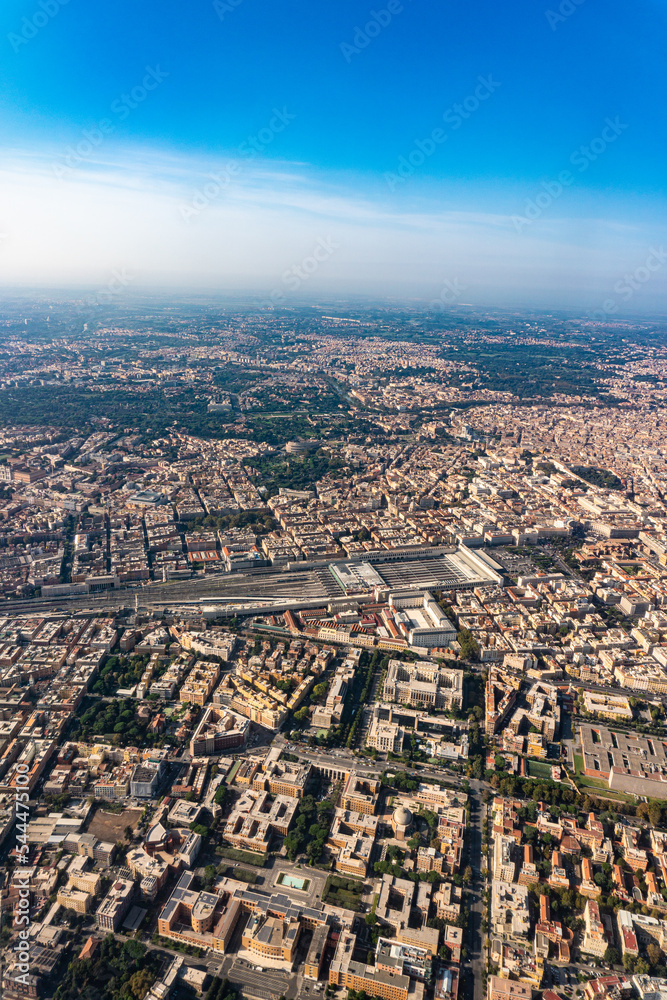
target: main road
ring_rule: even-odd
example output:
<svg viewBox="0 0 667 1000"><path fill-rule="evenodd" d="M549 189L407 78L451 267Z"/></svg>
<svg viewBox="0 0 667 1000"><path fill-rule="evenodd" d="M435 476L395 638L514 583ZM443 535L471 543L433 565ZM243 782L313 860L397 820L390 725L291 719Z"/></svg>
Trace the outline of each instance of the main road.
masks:
<svg viewBox="0 0 667 1000"><path fill-rule="evenodd" d="M482 861L482 837L484 824L486 820L486 808L482 801L483 782L470 780L469 797L471 806L469 827L467 832L469 847L469 862L475 875L469 892L470 915L467 927L469 961L472 974L472 982L467 978L465 984L465 996L470 1000L483 1000L483 976L485 960L484 953L484 936L482 932L484 881L481 877ZM465 970L465 963L460 967Z"/></svg>
<svg viewBox="0 0 667 1000"><path fill-rule="evenodd" d="M316 766L321 765L329 768L339 766L341 770L354 771L363 776L376 777L385 770L407 772L418 779L442 782L450 782L453 788L460 788L465 779L458 774L449 771L445 768L437 768L425 769L423 765L410 765L395 761L380 761L374 762L347 750L330 750L326 753L316 750L304 749L297 743L293 743L280 733L274 740L274 744L284 748L290 746L289 752Z"/></svg>

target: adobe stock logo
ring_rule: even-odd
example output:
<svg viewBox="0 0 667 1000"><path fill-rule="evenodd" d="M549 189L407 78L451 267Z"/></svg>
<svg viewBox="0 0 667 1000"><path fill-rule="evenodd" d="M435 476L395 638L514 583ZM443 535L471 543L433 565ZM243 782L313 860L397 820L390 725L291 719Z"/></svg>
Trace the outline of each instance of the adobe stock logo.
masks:
<svg viewBox="0 0 667 1000"><path fill-rule="evenodd" d="M10 32L7 38L14 52L18 53L20 49L36 36L42 28L46 27L51 20L58 14L62 6L67 4L70 0L39 0L38 9L29 17L25 15L22 19L20 33Z"/></svg>
<svg viewBox="0 0 667 1000"><path fill-rule="evenodd" d="M306 256L302 261L285 270L281 276L281 281L284 287L290 291L295 292L318 271L321 265L330 259L336 250L340 249L340 245L330 235L325 238L320 237L314 247L310 255ZM271 307L282 304L286 301L285 292L277 286L271 292L267 301L262 304Z"/></svg>
<svg viewBox="0 0 667 1000"><path fill-rule="evenodd" d="M440 297L431 301L429 309L436 312L445 310L459 301L463 294L469 288L457 278L445 280L440 291Z"/></svg>
<svg viewBox="0 0 667 1000"><path fill-rule="evenodd" d="M414 140L412 150L399 156L395 170L385 172L383 176L390 190L395 191L400 184L404 184L436 151L441 145L448 141L449 133L459 129L502 84L494 79L491 73L485 77L479 76L476 87L460 102L456 103L443 112L442 119L447 128L436 127L424 138Z"/></svg>
<svg viewBox="0 0 667 1000"><path fill-rule="evenodd" d="M124 267L114 269L108 282L89 295L87 295L77 307L77 311L82 318L88 321L94 318L95 310L110 304L135 280L135 276Z"/></svg>
<svg viewBox="0 0 667 1000"><path fill-rule="evenodd" d="M208 181L196 191L189 203L180 206L179 210L183 220L189 222L201 214L202 210L219 197L230 187L234 178L241 174L244 165L236 159L230 159L222 171L207 174ZM249 135L239 146L237 151L239 155L251 159L261 153L297 116L284 108L273 108L273 115L267 125L253 135Z"/></svg>
<svg viewBox="0 0 667 1000"><path fill-rule="evenodd" d="M549 9L544 12L548 23L552 31L556 31L557 27L568 20L586 0L561 0L557 10Z"/></svg>
<svg viewBox="0 0 667 1000"><path fill-rule="evenodd" d="M547 179L542 181L540 187L533 197L526 200L522 215L513 215L510 220L518 234L542 217L544 213L575 181L575 175L569 168L559 172L556 179ZM600 134L588 142L577 147L570 155L569 162L580 173L587 171L591 165L597 161L629 126L621 121L618 115L613 119L607 117Z"/></svg>
<svg viewBox="0 0 667 1000"><path fill-rule="evenodd" d="M71 175L74 170L78 168L93 156L109 135L115 132L118 122L124 121L169 76L168 72L160 69L159 65L155 67L145 66L146 72L141 82L112 101L110 110L117 120L107 117L98 120L92 127L82 130L81 137L75 145L68 145L59 156L59 160L52 163L52 170L57 178L62 179Z"/></svg>
<svg viewBox="0 0 667 1000"><path fill-rule="evenodd" d="M217 14L220 21L224 21L226 15L234 12L235 9L239 7L245 0L213 0L213 8Z"/></svg>
<svg viewBox="0 0 667 1000"><path fill-rule="evenodd" d="M645 260L631 272L625 274L614 283L613 290L623 303L629 302L643 285L651 281L656 272L662 269L667 262L667 250L661 245L659 248L651 247ZM589 318L603 321L611 315L617 313L619 308L618 299L614 298L608 298L601 304L601 308L588 313Z"/></svg>

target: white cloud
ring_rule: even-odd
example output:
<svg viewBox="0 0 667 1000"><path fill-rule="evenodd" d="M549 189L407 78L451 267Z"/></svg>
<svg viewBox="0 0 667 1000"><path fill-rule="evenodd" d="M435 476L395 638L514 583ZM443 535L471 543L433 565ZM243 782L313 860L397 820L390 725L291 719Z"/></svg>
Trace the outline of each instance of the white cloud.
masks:
<svg viewBox="0 0 667 1000"><path fill-rule="evenodd" d="M594 303L659 237L644 226L586 216L584 204L579 218L562 217L568 205L560 204L517 234L505 193L498 192L503 211L483 212L477 206L489 203L488 191L482 201L471 188L462 207L451 208L457 194L449 190L447 210L415 185L401 194L402 202L362 178L355 190L348 179L326 177L301 164L237 158L239 170L203 208L186 223L182 210L233 157L189 157L137 148L107 150L61 179L54 174L53 162L62 163L62 155L25 154L6 157L0 172L0 231L7 236L0 244L0 284L105 284L112 269L123 267L134 275L133 288L158 285L255 292L262 298L281 285L281 274L308 255L319 238L330 236L341 246L301 286L300 292L319 295L362 293L435 298L444 280L458 278L466 285L466 301L481 304L535 301L546 305ZM658 275L643 300L634 303L638 308L666 295L665 277Z"/></svg>

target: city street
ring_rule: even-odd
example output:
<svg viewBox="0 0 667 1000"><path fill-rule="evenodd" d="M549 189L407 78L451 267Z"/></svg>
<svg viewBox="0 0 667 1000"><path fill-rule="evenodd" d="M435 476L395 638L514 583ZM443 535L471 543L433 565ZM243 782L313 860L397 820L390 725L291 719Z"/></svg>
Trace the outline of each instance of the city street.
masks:
<svg viewBox="0 0 667 1000"><path fill-rule="evenodd" d="M486 866L482 862L482 836L486 813L486 809L482 802L481 793L483 786L481 782L473 780L470 784L469 798L471 803L470 826L468 830L469 844L469 862L474 872L474 880L468 896L470 903L470 917L467 929L468 935L469 966L472 971L472 977L467 976L465 982L465 995L468 1000L483 1000L482 978L484 969L484 958L483 937L481 927L483 915L483 893L484 883L480 875L481 870Z"/></svg>
<svg viewBox="0 0 667 1000"><path fill-rule="evenodd" d="M437 768L431 765L409 765L399 761L375 761L342 748L338 748L325 752L313 749L302 748L299 744L292 744L285 736L279 735L274 742L279 745L292 747L290 751L301 759L308 761L316 766L320 764L329 768L339 766L341 770L353 770L360 775L378 776L384 771L396 772L401 771L409 773L419 780L444 782L458 788L467 780L459 775L444 768Z"/></svg>

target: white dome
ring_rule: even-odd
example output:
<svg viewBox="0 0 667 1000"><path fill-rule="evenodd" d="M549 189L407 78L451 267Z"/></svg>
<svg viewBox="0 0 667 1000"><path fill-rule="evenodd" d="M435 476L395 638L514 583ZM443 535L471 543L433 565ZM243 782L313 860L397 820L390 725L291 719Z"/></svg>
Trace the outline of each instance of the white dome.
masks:
<svg viewBox="0 0 667 1000"><path fill-rule="evenodd" d="M399 827L409 827L413 820L413 816L410 810L402 804L396 808L393 814L393 823Z"/></svg>

